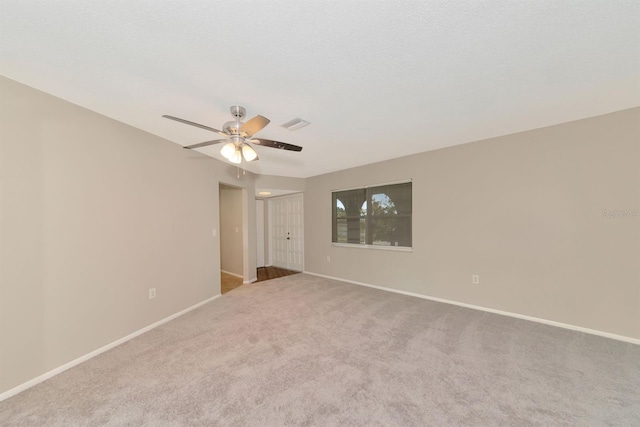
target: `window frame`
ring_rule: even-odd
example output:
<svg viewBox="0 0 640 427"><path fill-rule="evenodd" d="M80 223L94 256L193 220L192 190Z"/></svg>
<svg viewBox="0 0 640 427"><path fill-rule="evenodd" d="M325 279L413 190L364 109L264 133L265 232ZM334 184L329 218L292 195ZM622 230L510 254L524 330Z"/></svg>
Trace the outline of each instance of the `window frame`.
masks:
<svg viewBox="0 0 640 427"><path fill-rule="evenodd" d="M331 190L331 204L332 208L331 217L332 226L331 237L331 244L335 247L340 247L409 252L413 252L413 184L412 180L404 180L352 188ZM364 218L365 224L365 232L364 243L357 243L337 242L338 224L338 219L345 219L350 218L355 219L355 215L347 215L345 211L345 217L338 217L337 212L336 201L339 200L336 193L341 193L360 190L358 191L364 191L364 199L367 204L367 211L365 216L360 215L359 220ZM409 213L401 213L393 215L374 215L372 207L372 195L376 193L380 188L404 184L410 184L410 198L411 208ZM411 246L402 246L378 245L371 243L374 218L410 218L410 240ZM344 200L340 201L344 206Z"/></svg>

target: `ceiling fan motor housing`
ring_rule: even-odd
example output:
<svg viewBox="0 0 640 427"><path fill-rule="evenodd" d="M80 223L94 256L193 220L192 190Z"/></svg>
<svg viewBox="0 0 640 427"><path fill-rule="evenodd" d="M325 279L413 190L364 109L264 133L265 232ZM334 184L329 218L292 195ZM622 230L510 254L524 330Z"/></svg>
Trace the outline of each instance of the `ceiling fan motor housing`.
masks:
<svg viewBox="0 0 640 427"><path fill-rule="evenodd" d="M222 129L226 134L231 135L237 135L239 134L239 130L242 126L245 123L238 121L229 121L224 124Z"/></svg>

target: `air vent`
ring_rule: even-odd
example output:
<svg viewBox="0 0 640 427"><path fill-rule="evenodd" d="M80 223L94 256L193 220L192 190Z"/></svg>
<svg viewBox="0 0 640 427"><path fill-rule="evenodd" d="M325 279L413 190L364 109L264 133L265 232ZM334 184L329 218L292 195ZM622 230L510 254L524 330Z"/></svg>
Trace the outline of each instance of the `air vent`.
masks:
<svg viewBox="0 0 640 427"><path fill-rule="evenodd" d="M294 131L300 129L309 125L310 123L300 118L296 118L294 119L289 121L281 125L281 127L283 127L291 131Z"/></svg>

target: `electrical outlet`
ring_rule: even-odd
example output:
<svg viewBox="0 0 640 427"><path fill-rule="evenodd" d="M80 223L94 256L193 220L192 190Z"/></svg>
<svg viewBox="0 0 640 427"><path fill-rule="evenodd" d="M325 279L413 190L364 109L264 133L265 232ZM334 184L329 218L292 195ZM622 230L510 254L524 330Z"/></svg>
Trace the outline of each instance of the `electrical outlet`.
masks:
<svg viewBox="0 0 640 427"><path fill-rule="evenodd" d="M217 229L213 228L215 229L212 229L212 236L215 237L217 236Z"/></svg>
<svg viewBox="0 0 640 427"><path fill-rule="evenodd" d="M479 275L472 275L472 284L479 284L480 282Z"/></svg>
<svg viewBox="0 0 640 427"><path fill-rule="evenodd" d="M330 256L327 256L326 259L329 264L331 261Z"/></svg>
<svg viewBox="0 0 640 427"><path fill-rule="evenodd" d="M153 299L156 298L156 288L149 288L148 292L149 298L149 299Z"/></svg>

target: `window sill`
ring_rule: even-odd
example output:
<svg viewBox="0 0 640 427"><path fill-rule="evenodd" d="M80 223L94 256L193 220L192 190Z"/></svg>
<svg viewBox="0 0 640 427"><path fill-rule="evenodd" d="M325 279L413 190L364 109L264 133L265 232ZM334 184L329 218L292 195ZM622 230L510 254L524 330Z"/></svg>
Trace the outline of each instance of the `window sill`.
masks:
<svg viewBox="0 0 640 427"><path fill-rule="evenodd" d="M411 247L390 246L372 245L359 244L339 243L332 242L332 246L335 247L356 248L361 249L368 249L388 251L409 252L413 252L413 248Z"/></svg>

